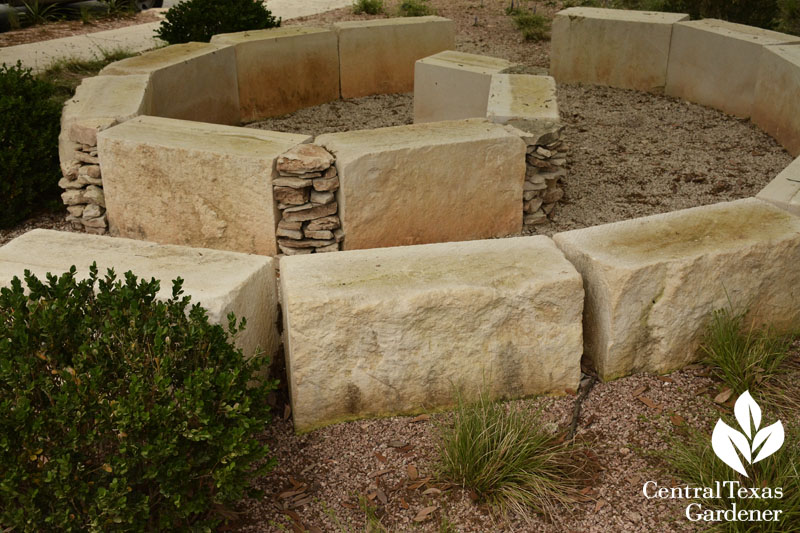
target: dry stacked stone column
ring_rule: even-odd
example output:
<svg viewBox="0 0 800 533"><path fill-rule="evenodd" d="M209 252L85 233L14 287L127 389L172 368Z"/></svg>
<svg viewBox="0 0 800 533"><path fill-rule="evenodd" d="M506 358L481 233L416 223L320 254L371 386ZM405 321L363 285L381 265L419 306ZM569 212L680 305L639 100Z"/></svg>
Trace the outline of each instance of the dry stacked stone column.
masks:
<svg viewBox="0 0 800 533"><path fill-rule="evenodd" d="M74 229L84 229L87 233L104 234L107 230L107 221L101 173L97 151L97 147L83 144L74 153L74 158L68 166L59 182L59 186L66 190L61 196L69 214L66 219Z"/></svg>
<svg viewBox="0 0 800 533"><path fill-rule="evenodd" d="M278 246L283 254L292 255L337 251L344 238L341 226L335 194L339 187L339 181L334 156L322 147L312 144L302 144L285 153L277 159L278 177L273 180L273 193L282 217L277 227Z"/></svg>
<svg viewBox="0 0 800 533"><path fill-rule="evenodd" d="M526 180L524 184L524 202L523 206L524 214L524 226L530 227L546 223L555 213L555 206L564 194L561 184L566 176L566 159L567 145L560 139L564 127L558 126L536 137L527 138L528 144L526 159Z"/></svg>

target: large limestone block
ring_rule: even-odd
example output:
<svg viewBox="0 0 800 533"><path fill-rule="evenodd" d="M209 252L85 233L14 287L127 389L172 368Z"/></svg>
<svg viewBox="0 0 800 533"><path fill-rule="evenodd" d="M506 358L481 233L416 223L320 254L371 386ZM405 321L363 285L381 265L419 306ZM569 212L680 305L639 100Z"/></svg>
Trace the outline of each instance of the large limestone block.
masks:
<svg viewBox="0 0 800 533"><path fill-rule="evenodd" d="M346 250L477 239L509 235L521 231L523 186L525 170L525 143L502 127L477 118L460 121L448 121L321 135L314 141L335 154L340 183L338 194L339 212L345 237L343 245Z"/></svg>
<svg viewBox="0 0 800 533"><path fill-rule="evenodd" d="M750 117L753 107L754 91L764 46L789 42L799 42L800 38L776 32L715 19L677 23L674 27L667 74L666 94L696 103L709 106L739 117Z"/></svg>
<svg viewBox="0 0 800 533"><path fill-rule="evenodd" d="M337 34L333 31L320 28L292 26L269 29L213 36L211 43L221 45L231 45L235 48L241 120L245 122L281 115L334 100L339 99L339 59Z"/></svg>
<svg viewBox="0 0 800 533"><path fill-rule="evenodd" d="M795 215L800 216L800 157L788 166L762 190L758 193L757 198L771 203Z"/></svg>
<svg viewBox="0 0 800 533"><path fill-rule="evenodd" d="M727 203L722 203L556 234L554 240L583 276L586 298L584 317L585 354L594 364L601 378L607 380L642 371L667 372L677 369L701 356L698 348L712 312L733 305L736 310L749 310L748 319L754 324L767 324L779 330L797 326L800 315L800 219L762 201L753 198Z"/></svg>
<svg viewBox="0 0 800 533"><path fill-rule="evenodd" d="M753 122L773 137L794 156L800 156L800 44L787 45L765 46L760 57L760 65L755 87L752 117Z"/></svg>
<svg viewBox="0 0 800 533"><path fill-rule="evenodd" d="M414 123L473 118L485 118L492 76L512 66L512 62L502 59L447 50L416 61L414 72Z"/></svg>
<svg viewBox="0 0 800 533"><path fill-rule="evenodd" d="M150 76L150 85L152 93L151 114L155 116L223 124L239 124L239 101L235 51L233 47L208 43L191 42L164 47L110 64L101 71L100 75L111 76L143 74Z"/></svg>
<svg viewBox="0 0 800 533"><path fill-rule="evenodd" d="M510 74L496 74L492 76L486 117L492 122L509 125L526 132L533 132L539 130L546 125L557 124L560 120L556 96L556 84L554 78L547 76L541 76Z"/></svg>
<svg viewBox="0 0 800 533"><path fill-rule="evenodd" d="M665 86L673 23L690 18L684 14L574 7L558 12L554 18L552 29L550 74L560 83L588 83L648 91L661 89Z"/></svg>
<svg viewBox="0 0 800 533"><path fill-rule="evenodd" d="M150 113L151 103L151 92L149 88L149 77L145 75L131 75L127 76L98 76L85 78L77 88L73 97L66 102L62 110L59 149L60 161L63 169L72 159L77 143L96 145L96 136L97 132L137 116Z"/></svg>
<svg viewBox="0 0 800 533"><path fill-rule="evenodd" d="M451 20L434 16L339 22L334 24L339 38L341 98L353 98L375 94L385 94L411 92L414 87L414 67L417 60L442 51L455 48L454 25Z"/></svg>
<svg viewBox="0 0 800 533"><path fill-rule="evenodd" d="M165 243L269 255L277 254L275 231L279 215L272 193L274 159L297 144L310 140L307 136L144 116L133 119L98 134L99 150L110 233L114 235Z"/></svg>
<svg viewBox="0 0 800 533"><path fill-rule="evenodd" d="M22 278L26 268L43 280L46 273L62 274L75 265L79 279L87 279L92 262L96 262L100 274L104 275L108 268L113 268L119 278L128 270L143 279L157 278L161 283L158 298L164 300L171 296L172 280L182 277L184 293L191 297L192 303L200 303L207 311L211 323L220 324L227 330L227 315L233 311L238 318L247 317L246 329L236 339L236 344L249 356L259 350L272 356L281 342L276 327L278 301L274 260L268 257L213 250L156 244L148 242L94 235L38 229L26 233L0 248L0 286L8 286L15 275Z"/></svg>
<svg viewBox="0 0 800 533"><path fill-rule="evenodd" d="M494 398L515 398L544 393L563 393L566 388L576 389L580 376L583 292L580 277L548 237L538 236L287 257L281 260L281 287L287 367L295 427L299 432L346 419L418 412L452 405L456 386L471 400L483 389Z"/></svg>

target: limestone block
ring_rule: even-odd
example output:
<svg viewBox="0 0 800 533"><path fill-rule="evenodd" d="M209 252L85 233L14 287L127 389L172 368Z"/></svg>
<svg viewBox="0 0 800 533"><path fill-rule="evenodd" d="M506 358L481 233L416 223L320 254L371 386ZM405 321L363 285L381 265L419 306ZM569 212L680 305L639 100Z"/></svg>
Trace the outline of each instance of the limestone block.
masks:
<svg viewBox="0 0 800 533"><path fill-rule="evenodd" d="M62 110L61 123L61 131L59 137L59 158L63 170L74 159L73 154L79 143L95 146L97 132L134 117L151 112L151 94L148 75L130 75L128 76L100 76L85 78L77 88L73 97L66 102Z"/></svg>
<svg viewBox="0 0 800 533"><path fill-rule="evenodd" d="M673 24L690 18L684 14L621 10L581 7L575 7L557 12L552 25L550 74L560 83L587 83L649 91L662 89L665 85Z"/></svg>
<svg viewBox="0 0 800 533"><path fill-rule="evenodd" d="M151 114L155 116L223 124L239 124L239 101L235 51L233 47L207 43L192 42L164 47L110 64L100 72L100 76L112 76L142 74L149 76L152 95Z"/></svg>
<svg viewBox="0 0 800 533"><path fill-rule="evenodd" d="M762 190L758 193L757 198L771 203L795 215L800 216L800 157L788 166Z"/></svg>
<svg viewBox="0 0 800 533"><path fill-rule="evenodd" d="M800 38L776 32L715 19L706 19L679 23L674 26L667 76L666 94L718 109L735 116L742 117L751 116L755 86L764 46L789 42L800 42Z"/></svg>
<svg viewBox="0 0 800 533"><path fill-rule="evenodd" d="M546 125L558 124L560 120L556 96L556 83L552 77L514 74L496 74L491 77L491 84L486 116L489 121L500 124L506 124L527 132L538 132Z"/></svg>
<svg viewBox="0 0 800 533"><path fill-rule="evenodd" d="M451 20L434 16L339 22L334 24L339 38L341 98L353 98L375 94L385 94L411 92L414 87L414 65L417 60L442 51L455 48L454 25Z"/></svg>
<svg viewBox="0 0 800 533"><path fill-rule="evenodd" d="M733 305L736 310L749 310L748 321L758 325L766 324L780 331L797 325L800 315L800 219L762 201L751 198L678 211L556 234L554 240L583 276L586 298L584 317L584 353L593 363L602 379L610 380L637 372L670 372L702 356L698 348L712 312Z"/></svg>
<svg viewBox="0 0 800 533"><path fill-rule="evenodd" d="M752 117L753 122L773 137L794 156L800 156L800 44L765 46L760 57L760 65L755 87Z"/></svg>
<svg viewBox="0 0 800 533"><path fill-rule="evenodd" d="M238 79L240 112L241 120L245 122L281 115L334 100L339 99L339 63L337 34L331 30L301 26L285 27L213 36L212 44L234 46Z"/></svg>
<svg viewBox="0 0 800 533"><path fill-rule="evenodd" d="M344 250L478 239L508 235L521 231L523 186L525 170L525 143L502 127L478 118L460 121L446 121L321 135L314 141L336 155L340 186L337 195L342 226L345 234Z"/></svg>
<svg viewBox="0 0 800 533"><path fill-rule="evenodd" d="M157 242L269 255L277 254L275 235L278 212L272 189L274 160L289 148L310 138L300 135L143 116L102 132L97 136L111 234Z"/></svg>
<svg viewBox="0 0 800 533"><path fill-rule="evenodd" d="M566 388L576 388L580 377L583 292L579 275L548 237L536 236L287 257L280 261L287 370L296 431L303 431L347 419L418 412L453 405L454 387L459 387L469 400L483 389L494 398L516 398L545 393L562 394Z"/></svg>
<svg viewBox="0 0 800 533"><path fill-rule="evenodd" d="M510 62L504 59L447 50L416 61L414 71L414 122L419 123L448 120L485 117L492 76L514 65Z"/></svg>
<svg viewBox="0 0 800 533"><path fill-rule="evenodd" d="M119 238L40 229L35 229L24 234L0 248L0 286L8 286L15 275L21 279L26 268L43 280L46 273L62 274L75 265L80 279L88 278L90 264L96 261L101 276L112 267L119 278L129 270L140 278L161 280L159 299L166 300L171 296L172 281L179 276L184 280L183 289L193 303L200 303L207 311L211 323L220 324L227 330L227 314L233 311L238 318L247 317L246 329L236 338L236 343L249 357L258 349L270 355L275 354L280 342L276 327L278 301L274 260L268 257L205 249L165 245Z"/></svg>

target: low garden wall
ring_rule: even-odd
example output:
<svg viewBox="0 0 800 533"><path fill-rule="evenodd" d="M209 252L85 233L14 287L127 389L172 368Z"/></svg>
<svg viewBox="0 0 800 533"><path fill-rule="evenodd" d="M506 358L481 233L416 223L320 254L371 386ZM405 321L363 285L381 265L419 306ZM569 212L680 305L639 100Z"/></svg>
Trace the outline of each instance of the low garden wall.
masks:
<svg viewBox="0 0 800 533"><path fill-rule="evenodd" d="M215 36L211 44L195 43L167 47L108 65L99 76L84 83L64 112L61 149L69 222L89 232L250 253L300 255L306 253L507 236L544 222L563 193L558 185L564 176L565 148L558 138L559 125L554 83L547 77L497 74L510 62L445 50L454 46L453 22L436 16L336 24L332 29L293 27ZM411 126L322 136L311 146L312 136L266 133L221 126L280 114L343 97L414 89L416 102L439 111ZM287 151L327 150L326 165L301 157L292 169L277 159ZM449 88L458 88L467 103L449 97ZM439 82L453 75L463 82L451 87ZM465 120L449 126L440 119L448 115ZM368 151L371 168L363 166ZM258 170L248 162L259 158Z"/></svg>
<svg viewBox="0 0 800 533"><path fill-rule="evenodd" d="M281 270L284 340L296 428L303 430L344 419L443 407L453 403L443 384L462 383L471 392L487 382L494 397L510 398L574 388L580 375L580 352L605 380L640 371L666 372L693 360L711 311L730 304L749 311L750 322L783 328L800 317L800 178L797 160L755 198L724 203L541 237L447 243L283 257ZM277 250L283 238L298 242L320 240L318 250L407 244L398 225L418 231L410 242L483 238L487 223L467 197L485 198L478 174L491 176L496 211L507 226L492 227L499 232L522 226L522 208L533 218L559 194L564 154L552 80L491 72L485 117L376 130L296 138L161 117L133 117L156 113L157 87L169 87L166 75L158 85L139 71L142 61L105 80L86 83L65 111L62 132L65 178L75 223L91 228L104 214L114 230L118 182L138 202L163 210L140 223L200 225L214 235L236 226L237 239L244 232L237 217L250 217L255 210L220 204L214 193L238 187L258 200L260 228L249 227L247 251ZM745 92L717 105L732 113L741 108L796 155L797 145L798 44L778 44L755 31L727 25L684 23L684 16L574 9L557 14L553 32L553 73L557 80L606 84L645 90L694 85L695 95L716 84L713 67L695 69L694 80L675 73L689 63L678 59L689 38L700 49L715 49L720 39L746 51L737 55ZM235 310L248 318L250 332L273 350L278 301L270 257L183 248L184 258L161 270L147 267L174 253L173 248L106 237L31 232L0 249L2 284L29 265L53 272L103 256L107 249L120 249L107 264L170 280L206 258L225 257L224 268L203 270L195 286L200 301L221 310L231 302L256 302ZM446 172L463 158L479 169L456 184ZM90 99L112 85L131 98ZM220 173L243 172L255 181L237 184ZM199 211L175 211L175 202L185 206L197 201ZM370 223L380 214L395 233ZM262 279L259 296L248 296L256 279ZM484 90L487 74L479 74L476 90ZM151 61L161 69L175 57ZM37 266L33 257L57 257ZM445 173L426 180L428 168ZM148 233L131 221L130 230ZM189 77L191 67L176 61ZM186 47L191 58L201 48ZM442 50L428 50L415 61ZM691 61L710 61L702 53Z"/></svg>

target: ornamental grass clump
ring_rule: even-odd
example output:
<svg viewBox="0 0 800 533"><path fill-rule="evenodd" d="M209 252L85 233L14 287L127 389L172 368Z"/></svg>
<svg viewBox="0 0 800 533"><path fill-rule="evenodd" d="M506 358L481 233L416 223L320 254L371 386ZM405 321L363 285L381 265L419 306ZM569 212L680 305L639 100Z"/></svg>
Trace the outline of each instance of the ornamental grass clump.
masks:
<svg viewBox="0 0 800 533"><path fill-rule="evenodd" d="M738 395L748 390L756 394L766 389L776 380L780 380L782 375L796 370L796 365L790 356L790 349L796 335L777 333L768 328L759 329L746 325L746 313L737 311L732 308L723 308L713 312L701 349L714 374Z"/></svg>
<svg viewBox="0 0 800 533"><path fill-rule="evenodd" d="M469 403L459 396L452 424L441 429L439 470L443 477L472 491L502 514L510 513L528 520L534 511L554 520L580 497L579 491L586 478L585 474L587 463L573 446L558 439L546 432L536 414L527 413L488 399L483 393L476 402Z"/></svg>
<svg viewBox="0 0 800 533"><path fill-rule="evenodd" d="M228 330L209 323L205 310L182 295L180 278L174 281L171 298L158 302L159 281L138 280L130 271L119 281L112 270L101 279L94 265L87 280L77 281L75 267L59 277L48 274L45 283L26 271L25 285L17 278L0 295L0 530L20 532L59 531L209 531L221 524L229 506L247 493L251 478L272 469L267 447L256 438L269 421L268 393L276 387L273 381L256 381L255 375L268 363L262 355L247 360L229 341L246 325L230 314Z"/></svg>

